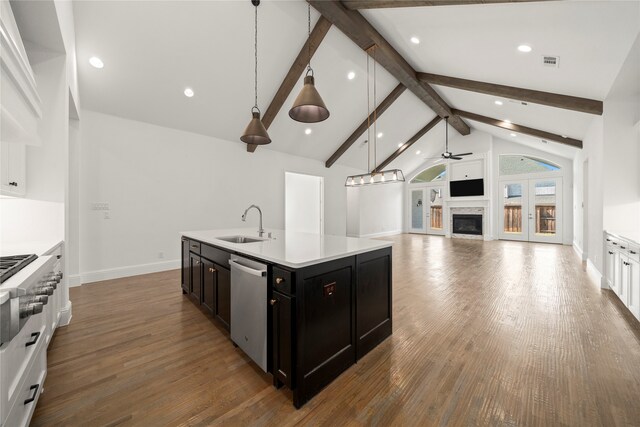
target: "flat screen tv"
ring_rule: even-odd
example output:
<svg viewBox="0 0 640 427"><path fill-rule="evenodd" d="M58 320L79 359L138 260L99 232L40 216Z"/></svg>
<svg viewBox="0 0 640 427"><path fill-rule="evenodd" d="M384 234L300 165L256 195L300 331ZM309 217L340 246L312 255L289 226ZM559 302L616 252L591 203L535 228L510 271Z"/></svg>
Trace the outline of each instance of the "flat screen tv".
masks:
<svg viewBox="0 0 640 427"><path fill-rule="evenodd" d="M450 181L450 197L484 196L484 186L483 179L474 179L470 180Z"/></svg>

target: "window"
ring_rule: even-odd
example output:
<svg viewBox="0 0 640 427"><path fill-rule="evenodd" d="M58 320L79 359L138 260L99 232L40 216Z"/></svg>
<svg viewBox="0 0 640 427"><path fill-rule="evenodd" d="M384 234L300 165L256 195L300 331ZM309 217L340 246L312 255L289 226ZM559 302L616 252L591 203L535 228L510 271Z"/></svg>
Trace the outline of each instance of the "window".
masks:
<svg viewBox="0 0 640 427"><path fill-rule="evenodd" d="M500 175L512 175L538 173L550 172L560 170L559 166L548 161L524 155L500 155L499 166L499 171Z"/></svg>
<svg viewBox="0 0 640 427"><path fill-rule="evenodd" d="M443 181L446 177L446 164L439 164L426 169L421 172L412 179L409 183L417 183L434 182Z"/></svg>

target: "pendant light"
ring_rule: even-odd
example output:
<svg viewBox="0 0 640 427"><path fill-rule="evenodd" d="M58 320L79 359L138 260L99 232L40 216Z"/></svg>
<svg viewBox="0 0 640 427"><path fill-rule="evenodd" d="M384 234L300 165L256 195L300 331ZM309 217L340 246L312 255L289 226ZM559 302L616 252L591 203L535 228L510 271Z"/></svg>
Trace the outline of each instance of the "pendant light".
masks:
<svg viewBox="0 0 640 427"><path fill-rule="evenodd" d="M405 181L403 172L399 169L393 169L381 171L377 171L376 167L377 161L377 111L376 98L377 92L375 51L376 47L375 45L367 50L367 137L366 144L371 140L371 124L368 122L371 115L369 111L370 102L369 97L370 92L369 83L370 85L369 70L370 52L373 51L373 107L373 147L374 155L373 168L366 174L348 176L345 183L345 187L357 187L375 184L380 184L401 182ZM371 168L370 158L371 147L367 144L367 169Z"/></svg>
<svg viewBox="0 0 640 427"><path fill-rule="evenodd" d="M257 104L257 97L258 65L258 56L257 45L258 41L257 24L258 22L257 13L260 0L251 0L251 2L255 7L255 15L254 28L255 32L254 43L254 57L255 61L254 76L254 105L251 110L252 114L252 118L239 140L248 144L261 145L265 145L271 143L271 140L261 120L260 116L261 112Z"/></svg>
<svg viewBox="0 0 640 427"><path fill-rule="evenodd" d="M313 70L310 65L311 57L311 42L310 37L311 33L310 4L308 4L308 39L307 43L308 51L308 64L306 74L304 80L304 85L294 102L293 106L289 112L289 116L295 121L307 123L314 123L326 120L330 114L315 86Z"/></svg>

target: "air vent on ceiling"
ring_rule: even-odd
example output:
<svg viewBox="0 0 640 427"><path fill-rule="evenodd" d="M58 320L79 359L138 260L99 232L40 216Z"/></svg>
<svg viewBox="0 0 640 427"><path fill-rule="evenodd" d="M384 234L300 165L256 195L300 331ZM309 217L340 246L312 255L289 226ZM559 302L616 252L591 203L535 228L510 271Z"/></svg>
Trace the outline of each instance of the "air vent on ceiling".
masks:
<svg viewBox="0 0 640 427"><path fill-rule="evenodd" d="M546 55L542 57L543 65L544 66L546 67L559 68L559 57L557 56L550 56Z"/></svg>

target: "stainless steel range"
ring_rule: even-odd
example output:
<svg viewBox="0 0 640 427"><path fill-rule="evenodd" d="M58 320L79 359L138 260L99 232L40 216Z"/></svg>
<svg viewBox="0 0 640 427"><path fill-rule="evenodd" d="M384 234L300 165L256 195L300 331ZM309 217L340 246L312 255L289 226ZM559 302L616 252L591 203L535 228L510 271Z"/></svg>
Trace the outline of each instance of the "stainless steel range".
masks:
<svg viewBox="0 0 640 427"><path fill-rule="evenodd" d="M32 316L42 313L44 306L54 302L57 286L62 277L58 260L56 256L20 255L16 256L0 257L0 276L2 280L0 287L0 347L16 336Z"/></svg>

